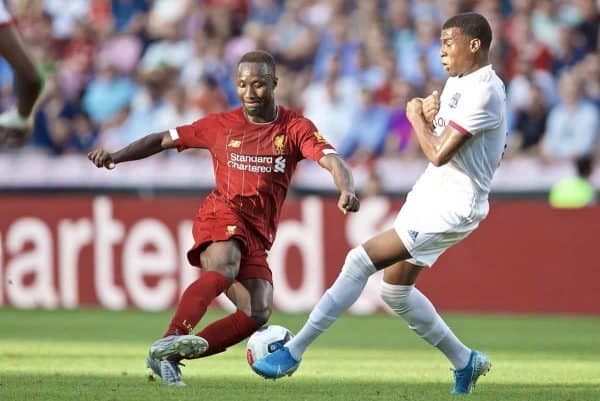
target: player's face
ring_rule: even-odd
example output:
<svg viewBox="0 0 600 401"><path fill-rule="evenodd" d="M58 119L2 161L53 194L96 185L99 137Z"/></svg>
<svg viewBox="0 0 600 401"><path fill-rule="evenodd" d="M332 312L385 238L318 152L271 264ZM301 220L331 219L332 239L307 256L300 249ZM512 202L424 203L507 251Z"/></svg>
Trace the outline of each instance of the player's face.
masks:
<svg viewBox="0 0 600 401"><path fill-rule="evenodd" d="M473 49L472 38L462 33L460 29L456 27L446 29L442 30L440 39L441 43L440 55L442 64L444 68L450 76L456 76L465 73L473 63Z"/></svg>
<svg viewBox="0 0 600 401"><path fill-rule="evenodd" d="M244 63L239 64L237 72L237 92L246 114L251 117L259 117L268 118L274 111L274 90L276 83L276 79L273 74L268 65L263 63Z"/></svg>

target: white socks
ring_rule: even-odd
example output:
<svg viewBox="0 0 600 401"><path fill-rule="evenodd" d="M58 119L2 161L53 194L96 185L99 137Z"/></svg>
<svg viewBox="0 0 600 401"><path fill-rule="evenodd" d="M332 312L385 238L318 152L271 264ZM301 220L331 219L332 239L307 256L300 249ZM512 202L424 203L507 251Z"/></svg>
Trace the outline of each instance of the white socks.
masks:
<svg viewBox="0 0 600 401"><path fill-rule="evenodd" d="M326 292L312 311L307 322L292 340L286 344L293 358L299 361L307 348L319 335L330 327L339 317L345 311L358 299L371 275L375 273L376 269L362 246L358 246L348 253L342 270L334 283Z"/></svg>
<svg viewBox="0 0 600 401"><path fill-rule="evenodd" d="M394 285L382 282L381 291L381 297L392 309L398 315L408 322L409 327L426 341L441 350L454 366L458 370L464 368L469 361L471 350L464 345L455 335L439 315L432 304L425 295L412 285Z"/></svg>

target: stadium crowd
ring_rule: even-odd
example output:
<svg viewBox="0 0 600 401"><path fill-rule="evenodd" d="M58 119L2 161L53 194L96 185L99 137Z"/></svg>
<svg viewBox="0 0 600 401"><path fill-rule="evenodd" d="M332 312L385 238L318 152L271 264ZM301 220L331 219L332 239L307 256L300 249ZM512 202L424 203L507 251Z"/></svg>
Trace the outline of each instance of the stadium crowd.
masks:
<svg viewBox="0 0 600 401"><path fill-rule="evenodd" d="M276 94L280 103L303 112L352 163L368 165L381 157L409 159L422 158L404 111L407 99L442 89L446 76L439 60L439 30L444 20L455 13L473 10L487 16L495 33L491 51L494 67L507 85L511 125L507 158L534 157L544 162L598 157L600 122L600 62L599 49L600 2L593 0L354 0L33 0L8 2L29 48L45 78L45 87L35 118L35 131L23 152L37 152L56 156L86 152L97 145L114 149L148 133L160 131L192 121L204 115L239 105L233 79L237 61L242 54L256 48L268 50L277 58L279 83ZM0 61L0 109L5 109L14 102L12 72L4 61Z"/></svg>

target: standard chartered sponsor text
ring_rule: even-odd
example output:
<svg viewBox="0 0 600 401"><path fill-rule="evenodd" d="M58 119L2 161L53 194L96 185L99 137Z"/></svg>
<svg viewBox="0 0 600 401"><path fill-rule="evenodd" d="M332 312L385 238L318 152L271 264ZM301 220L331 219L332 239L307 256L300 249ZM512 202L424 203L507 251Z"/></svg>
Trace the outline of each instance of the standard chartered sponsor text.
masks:
<svg viewBox="0 0 600 401"><path fill-rule="evenodd" d="M274 156L247 155L235 153L229 153L228 167L243 171L247 171L255 173L269 173L273 172L273 168Z"/></svg>

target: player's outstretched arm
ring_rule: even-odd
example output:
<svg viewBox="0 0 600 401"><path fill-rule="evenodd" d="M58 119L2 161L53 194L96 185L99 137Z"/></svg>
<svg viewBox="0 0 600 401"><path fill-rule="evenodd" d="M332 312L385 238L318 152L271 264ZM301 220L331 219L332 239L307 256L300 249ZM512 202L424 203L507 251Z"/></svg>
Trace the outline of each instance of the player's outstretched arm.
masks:
<svg viewBox="0 0 600 401"><path fill-rule="evenodd" d="M159 133L151 134L133 142L117 152L111 153L103 149L97 149L88 153L88 158L96 167L100 168L104 167L108 169L113 169L119 163L142 159L163 151L163 150L176 147L168 131Z"/></svg>
<svg viewBox="0 0 600 401"><path fill-rule="evenodd" d="M408 102L407 107L407 116L412 126L422 151L431 163L436 166L441 166L447 163L469 138L469 137L450 126L446 126L440 137L434 134L430 123L426 121L423 111L423 100L416 98Z"/></svg>
<svg viewBox="0 0 600 401"><path fill-rule="evenodd" d="M335 184L339 190L340 194L337 207L345 214L347 211L354 212L359 211L360 204L355 192L354 182L352 174L350 169L343 159L339 156L335 154L330 154L325 156L324 156L319 160L319 164L326 169L332 174Z"/></svg>

